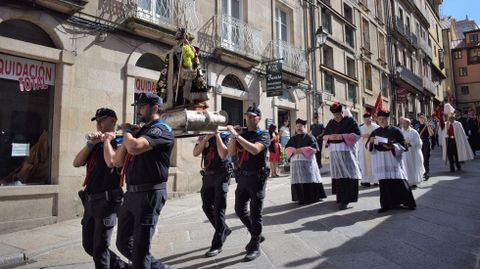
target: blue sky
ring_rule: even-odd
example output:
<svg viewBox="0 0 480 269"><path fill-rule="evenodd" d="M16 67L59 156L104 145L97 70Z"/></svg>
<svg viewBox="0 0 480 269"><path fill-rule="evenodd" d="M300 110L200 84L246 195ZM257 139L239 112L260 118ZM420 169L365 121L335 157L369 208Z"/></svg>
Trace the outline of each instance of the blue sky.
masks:
<svg viewBox="0 0 480 269"><path fill-rule="evenodd" d="M443 0L443 4L440 7L440 12L443 17L449 15L457 19L457 20L464 19L467 14L470 20L474 19L477 24L480 24L480 0Z"/></svg>

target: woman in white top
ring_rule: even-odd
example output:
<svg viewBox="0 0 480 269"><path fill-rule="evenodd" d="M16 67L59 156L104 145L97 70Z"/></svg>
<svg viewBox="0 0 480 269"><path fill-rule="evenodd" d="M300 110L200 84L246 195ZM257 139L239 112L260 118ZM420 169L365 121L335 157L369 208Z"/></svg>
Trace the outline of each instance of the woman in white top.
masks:
<svg viewBox="0 0 480 269"><path fill-rule="evenodd" d="M290 129L288 125L289 125L289 120L284 120L283 125L280 129L280 144L285 148L286 145L290 138Z"/></svg>

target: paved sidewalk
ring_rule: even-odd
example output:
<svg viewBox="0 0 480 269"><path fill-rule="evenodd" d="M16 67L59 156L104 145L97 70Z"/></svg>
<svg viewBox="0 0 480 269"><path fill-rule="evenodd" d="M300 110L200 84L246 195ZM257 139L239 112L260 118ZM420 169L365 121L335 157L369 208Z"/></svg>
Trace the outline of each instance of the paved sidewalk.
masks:
<svg viewBox="0 0 480 269"><path fill-rule="evenodd" d="M463 165L463 171L449 174L448 169L440 159L440 151L436 150L432 155L431 165L432 175L430 180L421 184L414 192L418 207L416 211L398 210L381 214L376 212L379 206L378 188L361 188L359 202L350 205L349 210L339 211L332 195L322 202L301 207L291 202L289 180L286 176L269 180L264 212L265 234L267 239L262 245L262 256L251 263L243 262L244 248L249 239L249 235L234 213L233 206L235 184L232 184L228 199L227 222L234 231L225 244L223 252L214 258L204 258L203 254L209 247L213 231L202 211L200 197L197 193L181 199L169 200L164 208L152 245L152 254L176 268L376 268L480 268L480 184L479 180L480 166L478 160ZM0 262L10 261L22 262L25 257L29 262L18 268L94 268L91 258L82 250L80 219L69 221L25 231L0 235ZM330 180L323 172L326 193L331 194Z"/></svg>

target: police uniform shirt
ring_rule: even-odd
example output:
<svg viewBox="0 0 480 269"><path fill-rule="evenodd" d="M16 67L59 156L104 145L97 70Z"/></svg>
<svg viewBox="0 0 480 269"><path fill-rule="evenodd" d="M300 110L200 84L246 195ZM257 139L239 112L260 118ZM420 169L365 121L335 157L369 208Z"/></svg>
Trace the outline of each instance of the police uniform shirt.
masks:
<svg viewBox="0 0 480 269"><path fill-rule="evenodd" d="M258 142L265 146L264 147L263 151L256 155L254 155L246 151L246 155L242 162L240 159L240 161L242 164L240 168L241 170L250 171L260 170L266 166L266 157L268 148L270 144L270 137L268 132L260 129L253 131L246 131L241 134L243 138L251 143L255 143ZM236 157L238 158L242 158L242 155ZM239 146L237 143L237 149Z"/></svg>
<svg viewBox="0 0 480 269"><path fill-rule="evenodd" d="M421 139L427 139L431 136L429 134L427 125L423 124L419 124L418 127L417 131L420 135ZM421 133L422 131L423 129L423 133Z"/></svg>
<svg viewBox="0 0 480 269"><path fill-rule="evenodd" d="M171 152L175 143L174 136L170 127L159 120L155 120L149 124L143 126L135 136L136 138L143 137L148 141L150 146L152 149L141 154L133 156L129 161L126 177L126 181L128 185L157 184L168 181L168 168L169 168Z"/></svg>
<svg viewBox="0 0 480 269"><path fill-rule="evenodd" d="M85 190L87 194L93 194L115 189L120 187L120 174L118 169L114 168L109 168L106 163L104 158L104 154L103 143L97 143L94 147L87 160L87 178L88 176L87 184ZM110 141L113 149L117 149L121 144L121 138L117 138ZM89 174L88 170L92 169Z"/></svg>
<svg viewBox="0 0 480 269"><path fill-rule="evenodd" d="M224 169L231 160L230 155L222 161L218 153L216 139L216 137L213 137L208 140L202 152L203 162L203 166L206 171L213 171L217 170ZM223 133L220 136L224 144L227 145L229 138L229 134Z"/></svg>

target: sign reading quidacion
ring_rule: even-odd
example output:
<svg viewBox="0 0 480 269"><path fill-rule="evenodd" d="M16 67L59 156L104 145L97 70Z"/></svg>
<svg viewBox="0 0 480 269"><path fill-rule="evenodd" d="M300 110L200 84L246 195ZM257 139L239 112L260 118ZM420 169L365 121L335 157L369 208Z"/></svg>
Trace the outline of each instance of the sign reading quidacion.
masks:
<svg viewBox="0 0 480 269"><path fill-rule="evenodd" d="M282 63L280 62L277 62L273 63L269 63L266 67L266 79L267 97L280 96L284 95L283 94L282 75Z"/></svg>

